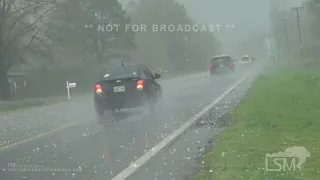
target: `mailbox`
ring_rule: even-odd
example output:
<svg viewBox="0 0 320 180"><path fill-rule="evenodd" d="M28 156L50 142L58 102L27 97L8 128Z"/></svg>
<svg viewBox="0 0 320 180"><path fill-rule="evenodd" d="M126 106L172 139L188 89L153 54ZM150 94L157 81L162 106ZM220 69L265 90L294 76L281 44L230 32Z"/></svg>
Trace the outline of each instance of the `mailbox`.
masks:
<svg viewBox="0 0 320 180"><path fill-rule="evenodd" d="M70 90L71 88L75 88L76 87L76 83L69 83L67 80L66 83L66 87L69 101L71 99L70 94Z"/></svg>
<svg viewBox="0 0 320 180"><path fill-rule="evenodd" d="M76 83L69 83L68 87L69 85L69 88L75 88L76 87Z"/></svg>

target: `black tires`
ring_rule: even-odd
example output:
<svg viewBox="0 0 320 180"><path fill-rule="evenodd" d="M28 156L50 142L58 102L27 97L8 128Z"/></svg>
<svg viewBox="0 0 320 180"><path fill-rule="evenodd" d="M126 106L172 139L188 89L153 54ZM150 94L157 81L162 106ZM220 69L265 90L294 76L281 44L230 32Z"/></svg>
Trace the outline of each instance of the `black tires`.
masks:
<svg viewBox="0 0 320 180"><path fill-rule="evenodd" d="M103 117L105 112L105 110L97 105L95 103L95 109L96 113L99 117Z"/></svg>
<svg viewBox="0 0 320 180"><path fill-rule="evenodd" d="M108 120L106 119L112 118L114 117L116 113L116 109L117 108L110 108L106 109L102 108L95 104L95 110L98 117L99 124L100 123L104 123ZM119 112L120 110L121 109L117 109Z"/></svg>
<svg viewBox="0 0 320 180"><path fill-rule="evenodd" d="M103 125L105 123L105 119L104 116L105 112L104 109L100 108L99 106L95 104L95 111L97 115L98 125Z"/></svg>
<svg viewBox="0 0 320 180"><path fill-rule="evenodd" d="M150 116L151 115L155 115L159 113L160 110L161 112L162 106L162 91L160 88L157 92L157 93L152 96L150 96L149 103Z"/></svg>
<svg viewBox="0 0 320 180"><path fill-rule="evenodd" d="M156 96L155 98L152 94L149 98L149 107L152 112L154 109L154 108L156 101Z"/></svg>
<svg viewBox="0 0 320 180"><path fill-rule="evenodd" d="M157 91L157 100L161 100L162 98L162 89L161 89Z"/></svg>
<svg viewBox="0 0 320 180"><path fill-rule="evenodd" d="M112 108L108 109L107 108L106 113L109 115L114 116L116 112L116 110L120 111L120 109Z"/></svg>

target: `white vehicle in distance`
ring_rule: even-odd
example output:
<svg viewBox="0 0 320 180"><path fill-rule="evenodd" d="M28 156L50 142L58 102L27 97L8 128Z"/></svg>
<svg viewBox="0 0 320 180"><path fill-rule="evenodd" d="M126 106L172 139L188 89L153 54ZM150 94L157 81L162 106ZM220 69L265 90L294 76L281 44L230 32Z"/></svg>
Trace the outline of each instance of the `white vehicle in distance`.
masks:
<svg viewBox="0 0 320 180"><path fill-rule="evenodd" d="M252 64L252 60L250 56L246 55L244 56L242 56L239 60L239 64L245 65L248 66L246 65L251 65Z"/></svg>

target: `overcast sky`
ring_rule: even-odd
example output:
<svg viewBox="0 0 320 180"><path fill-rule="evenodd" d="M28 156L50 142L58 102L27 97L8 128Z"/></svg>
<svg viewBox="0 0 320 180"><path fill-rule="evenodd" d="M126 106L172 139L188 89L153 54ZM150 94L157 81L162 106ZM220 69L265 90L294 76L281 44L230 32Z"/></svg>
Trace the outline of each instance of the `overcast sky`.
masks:
<svg viewBox="0 0 320 180"><path fill-rule="evenodd" d="M253 37L255 35L261 34L269 31L269 12L271 4L271 1L273 1L278 8L283 9L288 9L293 6L299 6L303 0L178 0L177 1L185 5L185 7L188 12L190 16L196 23L205 24L220 24L224 25L231 24L235 25L233 29L220 28L220 32L216 34L221 40L225 47L229 46L228 50L229 49L235 48L230 46L249 38Z"/></svg>
<svg viewBox="0 0 320 180"><path fill-rule="evenodd" d="M269 12L271 5L272 0L177 0L184 4L189 14L197 23L210 24L234 24L236 28L227 30L228 29L222 30L217 34L227 49L232 49L236 47L230 47L230 44L236 44L236 43L267 31L269 30ZM275 6L281 9L288 9L293 6L299 6L303 0L273 0Z"/></svg>

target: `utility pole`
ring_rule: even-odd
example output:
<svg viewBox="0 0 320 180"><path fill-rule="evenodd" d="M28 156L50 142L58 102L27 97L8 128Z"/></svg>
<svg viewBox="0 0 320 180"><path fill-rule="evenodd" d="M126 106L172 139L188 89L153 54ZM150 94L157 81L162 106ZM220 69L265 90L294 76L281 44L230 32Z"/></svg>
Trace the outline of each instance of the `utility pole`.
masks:
<svg viewBox="0 0 320 180"><path fill-rule="evenodd" d="M303 8L301 7L293 7L292 10L294 10L296 12L297 20L298 29L299 33L300 46L301 54L301 58L303 62L304 60L304 51L302 39L302 36L300 24L300 15L299 10Z"/></svg>
<svg viewBox="0 0 320 180"><path fill-rule="evenodd" d="M289 59L291 58L288 57L290 53L289 50L290 52L289 48L288 35L287 24L287 20L285 19L282 20L283 22L285 34L286 48L286 53L288 60L288 64L290 64L290 60Z"/></svg>
<svg viewBox="0 0 320 180"><path fill-rule="evenodd" d="M284 29L285 33L286 47L287 55L289 55L289 46L288 37L287 22L284 18L283 20Z"/></svg>
<svg viewBox="0 0 320 180"><path fill-rule="evenodd" d="M281 50L279 43L280 45L279 40L279 34L275 34L277 35L275 41L276 41L275 44L277 51L277 63L280 68L281 63L280 58L280 48Z"/></svg>

